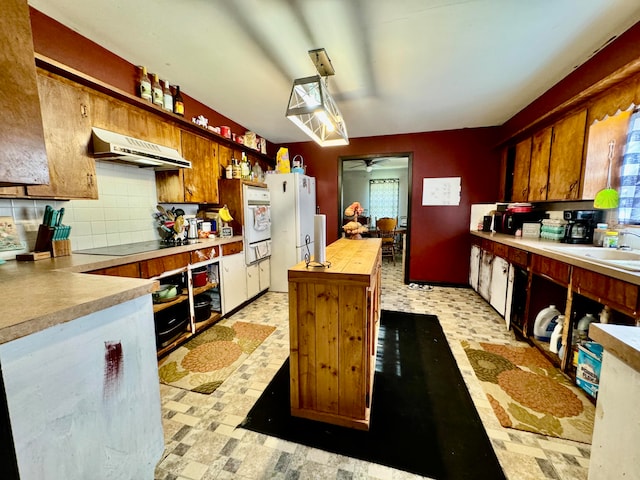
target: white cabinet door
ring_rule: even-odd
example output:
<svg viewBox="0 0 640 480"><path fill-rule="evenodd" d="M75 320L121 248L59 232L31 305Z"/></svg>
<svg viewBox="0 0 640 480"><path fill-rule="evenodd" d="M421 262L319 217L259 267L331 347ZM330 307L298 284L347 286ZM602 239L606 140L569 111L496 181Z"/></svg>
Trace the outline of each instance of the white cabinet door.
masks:
<svg viewBox="0 0 640 480"><path fill-rule="evenodd" d="M494 257L491 270L491 277L489 297L489 302L496 310L500 315L504 316L505 312L507 291L508 287L509 263L504 259L500 257Z"/></svg>
<svg viewBox="0 0 640 480"><path fill-rule="evenodd" d="M470 266L469 273L469 283L472 289L477 292L478 290L478 281L480 264L481 252L480 247L476 245L472 245L471 248Z"/></svg>
<svg viewBox="0 0 640 480"><path fill-rule="evenodd" d="M244 253L239 253L221 257L222 271L222 293L224 302L223 313L226 314L247 300L246 266Z"/></svg>
<svg viewBox="0 0 640 480"><path fill-rule="evenodd" d="M491 282L492 270L492 265L494 257L493 254L486 251L482 251L481 254L478 282L478 292L485 300L490 301Z"/></svg>
<svg viewBox="0 0 640 480"><path fill-rule="evenodd" d="M247 266L246 271L247 293L247 297L251 298L259 294L261 290L260 281L260 273L258 264L252 264Z"/></svg>
<svg viewBox="0 0 640 480"><path fill-rule="evenodd" d="M504 316L506 325L508 331L510 327L511 317L511 313L513 301L513 294L515 275L515 269L513 265L509 265L508 283L507 288L506 299L506 303Z"/></svg>
<svg viewBox="0 0 640 480"><path fill-rule="evenodd" d="M259 268L260 286L260 290L267 290L270 286L270 259L268 258L258 264Z"/></svg>

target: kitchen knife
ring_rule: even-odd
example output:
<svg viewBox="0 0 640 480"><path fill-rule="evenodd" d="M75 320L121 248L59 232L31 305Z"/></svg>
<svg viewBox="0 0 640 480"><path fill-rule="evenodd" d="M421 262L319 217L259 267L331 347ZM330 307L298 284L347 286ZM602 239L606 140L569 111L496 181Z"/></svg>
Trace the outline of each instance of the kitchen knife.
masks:
<svg viewBox="0 0 640 480"><path fill-rule="evenodd" d="M50 226L50 222L53 210L53 209L50 205L46 205L43 218L43 225L48 226Z"/></svg>
<svg viewBox="0 0 640 480"><path fill-rule="evenodd" d="M58 217L55 226L60 226L62 221L63 216L65 211L65 209L63 206L58 212Z"/></svg>

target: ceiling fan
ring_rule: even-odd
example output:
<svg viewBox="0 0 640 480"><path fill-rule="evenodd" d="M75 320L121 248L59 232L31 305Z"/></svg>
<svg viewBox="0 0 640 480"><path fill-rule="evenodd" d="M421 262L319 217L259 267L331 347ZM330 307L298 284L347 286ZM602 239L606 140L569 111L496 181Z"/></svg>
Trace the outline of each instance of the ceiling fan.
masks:
<svg viewBox="0 0 640 480"><path fill-rule="evenodd" d="M346 168L348 170L366 170L366 172L371 172L374 166L388 161L388 158L373 158L369 159L350 160Z"/></svg>

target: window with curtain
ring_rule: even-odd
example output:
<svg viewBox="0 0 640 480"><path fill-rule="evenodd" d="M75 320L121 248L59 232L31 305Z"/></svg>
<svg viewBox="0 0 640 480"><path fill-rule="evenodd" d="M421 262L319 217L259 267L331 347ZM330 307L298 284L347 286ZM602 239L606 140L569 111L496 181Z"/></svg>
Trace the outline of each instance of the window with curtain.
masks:
<svg viewBox="0 0 640 480"><path fill-rule="evenodd" d="M399 199L400 181L397 177L390 179L371 179L369 182L369 214L372 220L385 217L397 218L399 213Z"/></svg>
<svg viewBox="0 0 640 480"><path fill-rule="evenodd" d="M630 119L620 175L620 182L618 220L620 224L640 224L640 112L637 108L633 113Z"/></svg>

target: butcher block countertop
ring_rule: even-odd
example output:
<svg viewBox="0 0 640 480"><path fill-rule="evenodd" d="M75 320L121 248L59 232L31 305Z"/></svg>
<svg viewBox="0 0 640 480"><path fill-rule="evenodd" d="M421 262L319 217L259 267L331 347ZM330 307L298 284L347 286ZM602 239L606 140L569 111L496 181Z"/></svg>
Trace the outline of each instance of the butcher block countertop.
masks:
<svg viewBox="0 0 640 480"><path fill-rule="evenodd" d="M125 256L110 256L79 254L36 261L20 262L11 260L0 266L0 276L3 298L2 303L4 314L0 316L0 344L5 343L72 320L151 293L158 287L158 282L154 280L87 274L86 272L126 264L233 242L242 241L241 235L222 239L202 240L196 244L180 246Z"/></svg>

